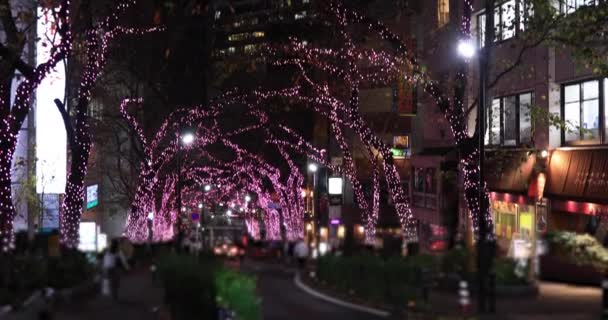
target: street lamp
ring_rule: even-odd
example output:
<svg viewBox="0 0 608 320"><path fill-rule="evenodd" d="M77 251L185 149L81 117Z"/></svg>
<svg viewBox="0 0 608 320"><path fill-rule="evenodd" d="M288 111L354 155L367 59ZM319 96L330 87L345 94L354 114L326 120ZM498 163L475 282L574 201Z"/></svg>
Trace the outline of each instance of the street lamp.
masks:
<svg viewBox="0 0 608 320"><path fill-rule="evenodd" d="M199 203L198 206L199 209L202 209L203 208L203 204L201 203Z"/></svg>
<svg viewBox="0 0 608 320"><path fill-rule="evenodd" d="M472 40L470 39L463 39L459 41L458 47L458 51L459 55L466 59L470 59L474 57L476 52L476 49L474 44Z"/></svg>
<svg viewBox="0 0 608 320"><path fill-rule="evenodd" d="M314 163L310 163L308 166L308 171L314 173L316 173L318 170L318 165Z"/></svg>
<svg viewBox="0 0 608 320"><path fill-rule="evenodd" d="M182 185L181 176L182 166L181 155L182 145L189 146L194 142L195 138L194 134L191 132L183 132L178 135L176 158L177 162L177 179L176 202L176 208L182 208L182 212L186 209L182 207L182 203L181 194ZM177 226L176 248L178 247L182 237L179 217L176 222Z"/></svg>
<svg viewBox="0 0 608 320"><path fill-rule="evenodd" d="M212 188L211 185L205 185L204 187L204 191L207 192L209 192L211 189Z"/></svg>
<svg viewBox="0 0 608 320"><path fill-rule="evenodd" d="M317 173L319 168L317 164L311 162L308 166L308 171L312 174L313 178L313 187L311 191L312 211L313 222L315 226L313 236L316 242L317 246L319 245L320 236L319 232L320 222L317 211L317 198L316 194L317 194L316 190L317 184Z"/></svg>
<svg viewBox="0 0 608 320"><path fill-rule="evenodd" d="M181 138L183 144L185 145L189 145L193 143L195 139L194 135L192 133L188 132L189 133L184 133Z"/></svg>
<svg viewBox="0 0 608 320"><path fill-rule="evenodd" d="M250 195L246 195L245 197L245 201L248 202L252 201L251 200L251 196Z"/></svg>
<svg viewBox="0 0 608 320"><path fill-rule="evenodd" d="M148 235L148 247L151 243L153 238L153 228L154 212L149 212L147 216Z"/></svg>
<svg viewBox="0 0 608 320"><path fill-rule="evenodd" d="M494 289L495 281L488 281L493 262L494 247L490 247L487 234L492 231L487 229L486 216L487 209L485 189L485 168L484 170L485 157L486 109L488 105L487 91L488 71L487 69L488 61L495 34L494 25L494 14L487 14L485 24L486 24L485 33L481 35L482 45L477 54L479 69L479 88L477 108L477 121L479 166L478 177L478 207L479 211L477 219L478 223L477 255L478 277L478 307L481 312L486 312L487 292L489 288L493 300L489 300L490 304L490 311L494 311L495 302L494 300ZM459 54L467 60L471 58L476 54L475 45L468 37L466 40L461 40L458 46ZM489 0L485 2L486 12L494 12L494 1Z"/></svg>

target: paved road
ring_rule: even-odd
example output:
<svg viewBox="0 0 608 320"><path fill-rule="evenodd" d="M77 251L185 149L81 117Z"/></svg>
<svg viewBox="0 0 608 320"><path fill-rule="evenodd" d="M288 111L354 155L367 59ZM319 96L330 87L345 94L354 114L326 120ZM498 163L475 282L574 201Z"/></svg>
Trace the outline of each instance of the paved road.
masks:
<svg viewBox="0 0 608 320"><path fill-rule="evenodd" d="M312 319L319 320L334 320L338 319L361 320L377 320L386 318L377 317L366 313L355 311L331 304L311 296L295 286L293 281L294 275L293 271L286 271L280 267L276 266L257 265L247 265L244 269L255 274L258 278L258 289L263 301L263 320L308 320Z"/></svg>

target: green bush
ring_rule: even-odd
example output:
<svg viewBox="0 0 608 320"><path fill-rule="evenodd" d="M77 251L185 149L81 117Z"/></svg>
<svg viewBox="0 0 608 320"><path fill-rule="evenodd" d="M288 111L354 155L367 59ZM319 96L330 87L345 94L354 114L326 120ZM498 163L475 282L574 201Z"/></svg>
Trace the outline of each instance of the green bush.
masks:
<svg viewBox="0 0 608 320"><path fill-rule="evenodd" d="M465 247L452 249L444 254L441 260L441 272L448 274L456 274L463 277L467 276L469 272L467 267L469 259L469 255Z"/></svg>
<svg viewBox="0 0 608 320"><path fill-rule="evenodd" d="M577 234L573 232L560 231L558 232L549 232L545 237L550 246L552 253L562 258L581 266L589 266L594 268L599 272L604 273L608 271L608 250L593 236L586 234Z"/></svg>
<svg viewBox="0 0 608 320"><path fill-rule="evenodd" d="M259 320L261 316L260 303L255 292L256 286L256 282L253 278L225 268L222 268L215 273L215 284L217 288L217 300L218 305L226 309L233 310L236 314L236 320Z"/></svg>
<svg viewBox="0 0 608 320"><path fill-rule="evenodd" d="M165 300L174 319L179 320L202 319L212 319L216 318L216 306L215 302L216 290L213 278L214 263L208 260L204 261L198 258L193 256L173 254L169 254L162 257L159 266L159 273L165 292Z"/></svg>
<svg viewBox="0 0 608 320"><path fill-rule="evenodd" d="M416 298L419 294L419 288L423 286L422 270L428 270L429 274L435 274L436 270L436 257L422 255L405 258L393 257L386 259L377 256L367 255L361 255L345 257L329 256L320 257L317 263L317 273L319 280L342 292L353 293L362 298L377 303L386 303L396 306L402 306L409 300Z"/></svg>
<svg viewBox="0 0 608 320"><path fill-rule="evenodd" d="M49 257L26 254L17 254L0 258L0 305L5 305L7 304L16 305L29 297L34 291L48 287L56 289L62 289L74 287L92 279L94 272L94 268L87 260L84 254L76 251L64 251L61 257Z"/></svg>
<svg viewBox="0 0 608 320"><path fill-rule="evenodd" d="M496 284L502 286L525 285L529 283L528 279L529 269L529 264L525 268L521 268L518 266L516 261L510 258L496 258L494 264L494 270L496 277Z"/></svg>

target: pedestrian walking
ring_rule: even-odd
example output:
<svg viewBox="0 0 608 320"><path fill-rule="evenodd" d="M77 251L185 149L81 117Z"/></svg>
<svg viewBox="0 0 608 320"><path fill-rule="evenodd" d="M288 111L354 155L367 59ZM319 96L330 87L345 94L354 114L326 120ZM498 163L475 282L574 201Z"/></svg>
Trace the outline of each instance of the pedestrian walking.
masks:
<svg viewBox="0 0 608 320"><path fill-rule="evenodd" d="M295 246L294 251L300 268L302 269L306 266L306 261L309 255L309 249L307 244L303 239L299 239Z"/></svg>
<svg viewBox="0 0 608 320"><path fill-rule="evenodd" d="M120 278L123 271L128 271L130 268L128 263L124 255L120 249L120 244L118 239L112 240L110 248L106 252L103 257L102 266L102 294L106 296L111 296L114 300L118 300L118 294L120 286Z"/></svg>

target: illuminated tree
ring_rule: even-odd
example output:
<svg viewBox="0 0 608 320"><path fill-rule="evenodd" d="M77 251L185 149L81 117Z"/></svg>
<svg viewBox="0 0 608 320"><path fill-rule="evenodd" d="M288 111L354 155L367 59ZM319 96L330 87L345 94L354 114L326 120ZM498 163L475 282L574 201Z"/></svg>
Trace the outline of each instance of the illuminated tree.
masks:
<svg viewBox="0 0 608 320"><path fill-rule="evenodd" d="M5 42L0 44L2 79L0 86L0 250L4 252L11 250L14 242L13 221L16 213L12 202L11 175L11 165L16 146L18 134L30 109L31 97L44 78L48 76L60 61L67 58L71 52L72 40L70 14L71 0L62 0L56 8L50 7L43 8L46 12L51 11L55 18L54 28L58 36L55 44L54 42L47 61L41 62L36 66L32 66L26 61L22 59L22 51L27 40L32 40L27 30L20 30L11 10L12 6L7 0L0 3L3 8L0 12L3 28L7 35ZM17 87L14 100L11 105L12 82L16 75L15 71L18 71L22 78Z"/></svg>
<svg viewBox="0 0 608 320"><path fill-rule="evenodd" d="M67 247L73 248L77 247L79 239L79 224L82 213L85 194L84 185L91 145L91 135L89 125L88 106L91 99L91 93L106 63L110 41L124 35L131 35L138 36L161 29L156 27L144 29L125 27L117 25L120 14L133 5L136 1L125 1L117 6L115 10L98 24L86 31L84 42L86 46L86 63L81 76L80 84L74 108L74 117L71 118L63 103L58 98L54 101L63 118L71 151L70 169L68 173L64 199L62 204L60 234L61 232L61 243Z"/></svg>

